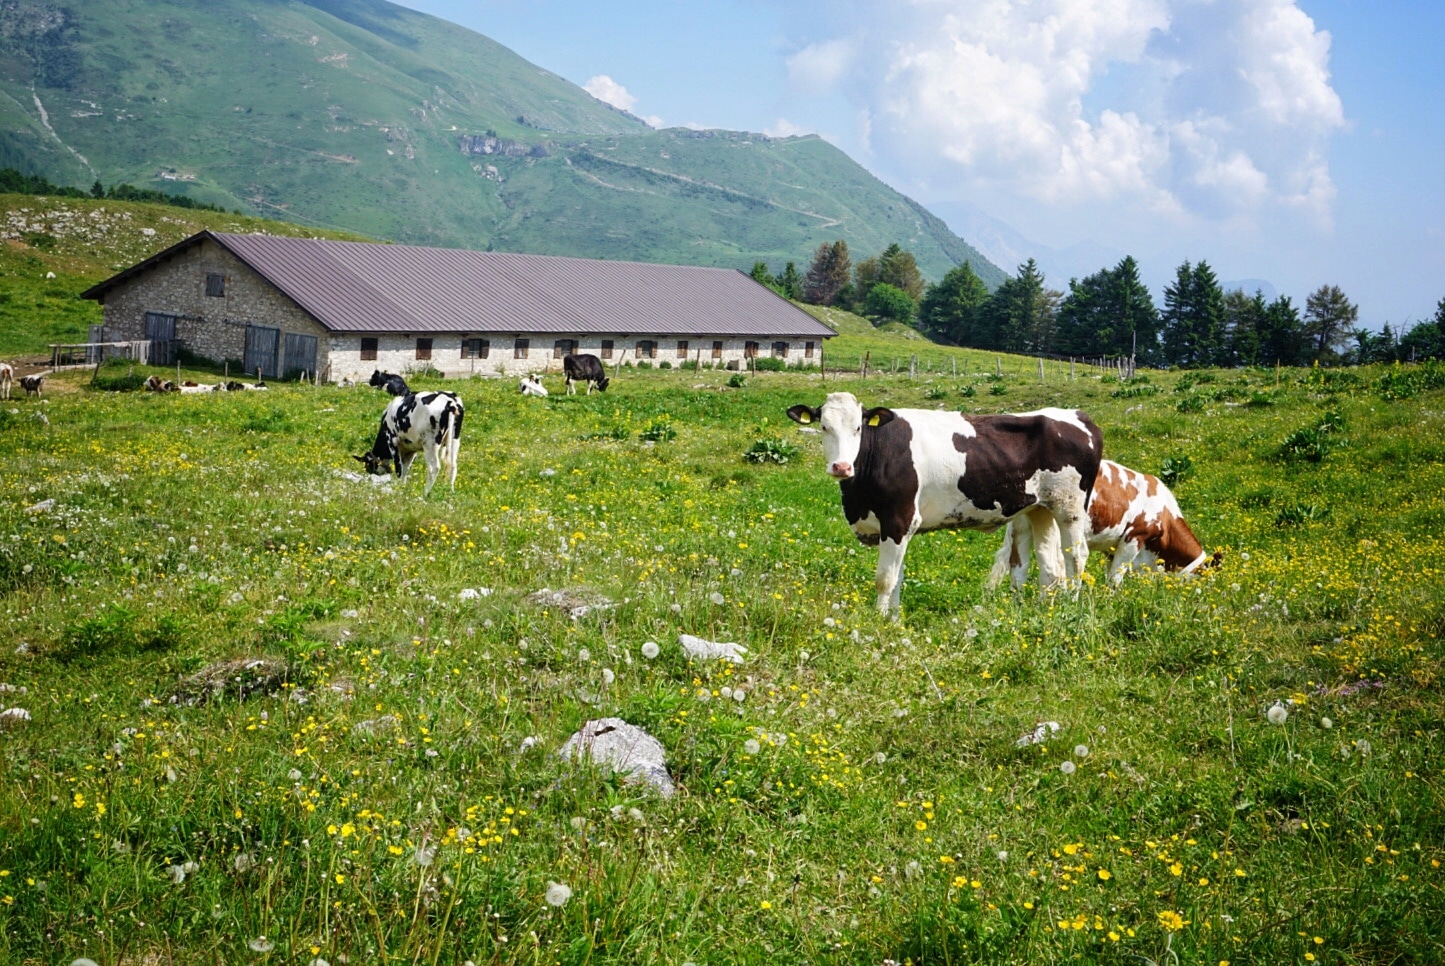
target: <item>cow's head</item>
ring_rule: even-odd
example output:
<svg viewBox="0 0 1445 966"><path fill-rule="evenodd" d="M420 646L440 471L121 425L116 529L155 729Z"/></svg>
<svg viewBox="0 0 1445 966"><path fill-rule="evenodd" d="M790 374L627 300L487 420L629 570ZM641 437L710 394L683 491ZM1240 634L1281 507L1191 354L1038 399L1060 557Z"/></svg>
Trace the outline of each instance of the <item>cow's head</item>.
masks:
<svg viewBox="0 0 1445 966"><path fill-rule="evenodd" d="M388 377L378 369L374 369L369 381L369 385L373 387L381 387L385 385Z"/></svg>
<svg viewBox="0 0 1445 966"><path fill-rule="evenodd" d="M856 463L864 431L882 426L894 418L894 411L884 408L864 409L853 394L847 392L830 394L821 408L816 408L800 405L791 406L787 411L790 418L803 425L819 425L822 433L825 464L830 475L843 481L854 477Z"/></svg>
<svg viewBox="0 0 1445 966"><path fill-rule="evenodd" d="M388 475L391 470L391 460L378 456L374 453L368 453L363 455L355 455L354 458L364 464L367 473L374 475Z"/></svg>
<svg viewBox="0 0 1445 966"><path fill-rule="evenodd" d="M610 382L610 378L604 375L603 375L594 382L599 391L605 392Z"/></svg>

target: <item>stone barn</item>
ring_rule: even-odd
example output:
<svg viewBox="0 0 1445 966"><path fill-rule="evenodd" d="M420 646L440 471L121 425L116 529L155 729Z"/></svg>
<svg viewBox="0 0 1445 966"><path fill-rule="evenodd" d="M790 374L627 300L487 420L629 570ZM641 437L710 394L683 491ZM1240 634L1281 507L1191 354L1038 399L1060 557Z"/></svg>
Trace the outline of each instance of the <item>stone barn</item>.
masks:
<svg viewBox="0 0 1445 966"><path fill-rule="evenodd" d="M178 351L277 379L319 374L323 380L364 379L376 368L399 373L436 370L448 377L515 374L560 369L564 354L591 352L609 365L694 363L741 369L754 357L776 357L790 366L819 364L823 341L836 332L737 270L202 231L82 293L103 304L102 341L154 340L153 360L168 361Z"/></svg>

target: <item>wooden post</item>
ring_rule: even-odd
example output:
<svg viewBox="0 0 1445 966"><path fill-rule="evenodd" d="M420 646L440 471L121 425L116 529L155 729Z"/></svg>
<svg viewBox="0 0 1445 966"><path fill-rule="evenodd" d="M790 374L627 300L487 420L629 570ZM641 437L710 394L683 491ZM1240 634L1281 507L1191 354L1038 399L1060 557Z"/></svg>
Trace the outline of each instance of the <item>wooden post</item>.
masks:
<svg viewBox="0 0 1445 966"><path fill-rule="evenodd" d="M957 375L957 357L951 357L952 369L952 375L955 379Z"/></svg>
<svg viewBox="0 0 1445 966"><path fill-rule="evenodd" d="M1069 379L1071 382L1075 380L1075 361L1073 357L1070 358Z"/></svg>
<svg viewBox="0 0 1445 966"><path fill-rule="evenodd" d="M916 377L917 363L917 354L912 354L910 358L909 371L909 376L911 380Z"/></svg>
<svg viewBox="0 0 1445 966"><path fill-rule="evenodd" d="M825 383L826 379L825 341L820 339L818 344L819 346L819 360L821 381Z"/></svg>
<svg viewBox="0 0 1445 966"><path fill-rule="evenodd" d="M1039 378L1041 383L1045 382L1044 361L1042 356L1038 356L1038 362Z"/></svg>
<svg viewBox="0 0 1445 966"><path fill-rule="evenodd" d="M996 375L1001 378L1003 374L1002 372L1001 357L996 355Z"/></svg>
<svg viewBox="0 0 1445 966"><path fill-rule="evenodd" d="M868 375L868 371L871 354L871 350L866 351L861 363L861 378L866 379Z"/></svg>

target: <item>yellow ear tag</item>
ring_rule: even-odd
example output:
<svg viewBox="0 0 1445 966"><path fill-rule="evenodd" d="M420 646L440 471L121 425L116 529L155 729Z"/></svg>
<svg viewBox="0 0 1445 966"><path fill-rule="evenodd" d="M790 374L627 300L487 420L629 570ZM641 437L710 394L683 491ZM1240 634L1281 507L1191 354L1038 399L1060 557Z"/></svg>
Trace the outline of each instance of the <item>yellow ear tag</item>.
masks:
<svg viewBox="0 0 1445 966"><path fill-rule="evenodd" d="M804 411L799 414L799 421L805 424L810 423L812 419L811 414Z"/></svg>
<svg viewBox="0 0 1445 966"><path fill-rule="evenodd" d="M871 427L877 427L880 423L880 418L877 414L873 416L868 419L868 425Z"/></svg>

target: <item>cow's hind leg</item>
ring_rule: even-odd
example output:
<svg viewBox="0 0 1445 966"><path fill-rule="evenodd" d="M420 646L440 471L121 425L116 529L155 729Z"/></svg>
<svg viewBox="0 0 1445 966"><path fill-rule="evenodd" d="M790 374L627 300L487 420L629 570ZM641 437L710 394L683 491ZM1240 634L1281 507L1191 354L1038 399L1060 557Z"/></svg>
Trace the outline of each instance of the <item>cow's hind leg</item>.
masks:
<svg viewBox="0 0 1445 966"><path fill-rule="evenodd" d="M1045 592L1065 579L1066 571L1065 556L1062 549L1060 528L1053 515L1045 510L1035 507L1027 512L1028 525L1032 532L1034 555L1038 563L1041 592Z"/></svg>
<svg viewBox="0 0 1445 966"><path fill-rule="evenodd" d="M988 583L989 589L995 589L1002 584L1006 576L1010 577L1011 587L1016 591L1026 583L1031 563L1033 538L1031 525L1026 515L1021 515L1009 521L1005 528L1004 542L996 554Z"/></svg>

